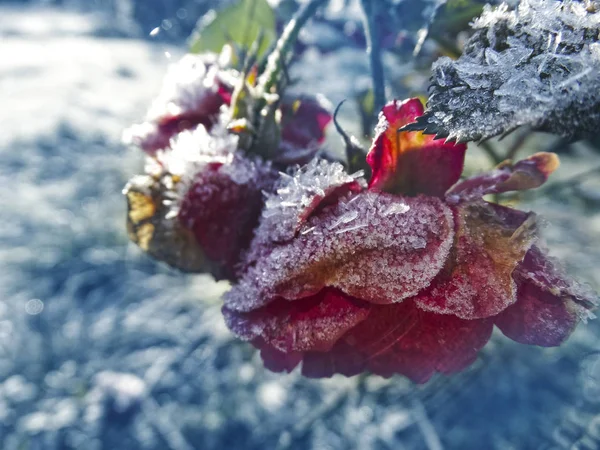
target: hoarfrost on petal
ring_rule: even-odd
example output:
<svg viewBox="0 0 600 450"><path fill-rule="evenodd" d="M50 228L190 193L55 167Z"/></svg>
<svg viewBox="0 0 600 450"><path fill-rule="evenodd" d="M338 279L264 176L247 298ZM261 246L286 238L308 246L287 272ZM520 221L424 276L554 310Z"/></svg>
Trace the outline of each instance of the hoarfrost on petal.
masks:
<svg viewBox="0 0 600 450"><path fill-rule="evenodd" d="M535 239L537 227L533 215L483 202L461 205L455 209L456 230L454 248L445 266L436 279L432 281L430 288L416 297L416 304L425 310L441 314L453 314L461 318L469 320L494 316L508 307L516 301L516 286L512 276L513 271L522 261Z"/></svg>
<svg viewBox="0 0 600 450"><path fill-rule="evenodd" d="M314 210L325 201L333 201L339 196L351 191L359 191L364 184L361 173L351 175L347 174L341 164L315 159L305 166L296 170L293 176L286 175L282 176L275 191L267 196L261 226L262 234L270 240L278 242L285 241L293 238ZM342 220L350 220L350 216L348 216Z"/></svg>
<svg viewBox="0 0 600 450"><path fill-rule="evenodd" d="M137 145L149 154L153 154L157 151L170 148L170 138L183 130L193 128L200 124L210 129L216 121L220 107L228 102L233 84L233 75L220 68L217 54L206 54L198 55L188 54L178 62L170 66L164 80L162 88L158 96L154 101L143 124L135 125L125 132L123 138L124 142Z"/></svg>
<svg viewBox="0 0 600 450"><path fill-rule="evenodd" d="M453 241L453 219L451 210L436 198L428 197L401 198L387 193L364 192L354 195L352 201L343 198L311 217L304 226L312 232L300 234L289 242L268 244L268 237L261 237L261 233L271 233L271 228L260 225L249 253L249 268L238 286L225 296L226 307L242 311L249 311L267 304L277 297L293 300L313 295L325 287L334 287L348 295L373 303L394 303L412 296L427 287L445 263ZM410 207L405 213L390 215L383 222L378 218L396 202ZM337 229L341 218L352 219L350 226Z"/></svg>
<svg viewBox="0 0 600 450"><path fill-rule="evenodd" d="M503 333L515 341L526 344L545 346L557 346L567 339L580 321L585 321L593 315L590 310L598 305L598 297L586 286L582 285L568 275L559 262L535 245L527 254L524 261L514 272L514 278L518 286L518 301L497 317L496 323Z"/></svg>

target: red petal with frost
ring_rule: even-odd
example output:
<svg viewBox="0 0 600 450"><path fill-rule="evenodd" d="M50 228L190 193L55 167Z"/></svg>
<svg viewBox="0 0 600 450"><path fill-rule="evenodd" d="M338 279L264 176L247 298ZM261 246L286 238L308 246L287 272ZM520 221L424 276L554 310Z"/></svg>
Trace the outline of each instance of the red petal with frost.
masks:
<svg viewBox="0 0 600 450"><path fill-rule="evenodd" d="M329 377L337 373L350 376L366 371L386 377L396 374L404 375L419 383L424 383L436 372L451 374L462 370L474 362L478 352L489 340L494 323L488 319L466 321L450 315L440 315L423 311L416 307L414 302L407 301L398 304L373 306L367 317L340 338L331 349L324 351L315 348L302 352L293 351L285 352L272 347L263 340L254 343L262 349L261 353L267 367L276 371L290 371L302 360L302 373L306 376L316 378Z"/></svg>
<svg viewBox="0 0 600 450"><path fill-rule="evenodd" d="M260 215L263 203L262 189L270 189L275 180L276 173L262 162L254 162L237 155L233 161L225 164L208 164L195 175L193 182L182 200L178 216L181 224L186 228L192 230L197 240L207 256L215 263L223 267L225 278L234 279L234 269L244 249L248 248ZM244 174L243 181L237 180L233 174L235 172Z"/></svg>
<svg viewBox="0 0 600 450"><path fill-rule="evenodd" d="M516 285L512 276L513 271L522 261L534 241L536 229L534 215L479 201L481 202L458 205L454 210L456 228L453 248L445 266L427 290L416 298L417 304L423 309L441 314L453 314L464 319L475 319L494 316L516 302Z"/></svg>
<svg viewBox="0 0 600 450"><path fill-rule="evenodd" d="M177 63L171 65L165 77L161 91L153 103L147 115L145 123L133 126L124 133L124 141L139 146L148 154L153 154L162 149L170 148L170 140L180 132L188 129L192 129L201 124L208 130L216 123L218 114L221 106L230 103L233 87L227 82L223 72L220 68L215 54L208 53L200 55L187 54Z"/></svg>
<svg viewBox="0 0 600 450"><path fill-rule="evenodd" d="M340 163L332 163L325 160L315 159L308 164L297 170L293 176L282 175L275 192L267 196L259 237L269 243L289 241L294 238L310 217L317 214L327 206L334 204L341 198L351 193L358 193L364 189L365 182L358 174L348 175Z"/></svg>
<svg viewBox="0 0 600 450"><path fill-rule="evenodd" d="M514 277L518 285L517 302L501 313L496 319L496 324L506 336L520 343L547 347L559 345L566 340L575 328L581 317L585 317L589 314L588 310L592 308L597 302L595 296L568 277L560 267L537 247L533 247L528 253L525 259L515 272Z"/></svg>
<svg viewBox="0 0 600 450"><path fill-rule="evenodd" d="M228 326L237 334L247 340L253 340L260 339L264 346L268 346L286 354L294 352L315 351L329 351L342 335L366 318L370 310L370 304L349 297L334 289L324 289L315 295L298 301L290 301L280 298L261 308L248 313L238 313L223 307L223 312Z"/></svg>
<svg viewBox="0 0 600 450"><path fill-rule="evenodd" d="M453 217L450 209L435 197L410 197L402 198L385 193L363 192L344 199L313 216L300 230L296 238L278 245L266 245L256 263L225 297L226 306L241 311L249 311L264 306L278 297L294 300L314 295L325 287L335 287L350 296L378 304L394 303L415 295L428 286L446 262L453 240ZM257 242L271 229L263 230L262 225L256 230Z"/></svg>
<svg viewBox="0 0 600 450"><path fill-rule="evenodd" d="M466 144L445 143L443 139L438 139L420 132L398 132L398 129L410 123L423 114L423 106L419 99L413 98L403 102L395 100L387 104L380 114L375 138L367 156L367 161L372 170L372 177L369 184L369 189L407 195L424 194L434 196L442 196L459 178L463 169Z"/></svg>
<svg viewBox="0 0 600 450"><path fill-rule="evenodd" d="M558 156L553 153L539 152L526 159L518 161L514 165L509 161L502 163L492 171L483 173L459 182L446 193L448 199L455 201L468 201L477 200L487 194L502 193L502 192L524 190L536 188L545 183L548 178L560 165Z"/></svg>

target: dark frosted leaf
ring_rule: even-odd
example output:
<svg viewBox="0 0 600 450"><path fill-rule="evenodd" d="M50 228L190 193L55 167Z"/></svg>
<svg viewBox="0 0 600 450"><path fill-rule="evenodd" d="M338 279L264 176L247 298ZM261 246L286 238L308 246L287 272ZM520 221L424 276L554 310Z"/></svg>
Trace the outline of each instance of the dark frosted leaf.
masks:
<svg viewBox="0 0 600 450"><path fill-rule="evenodd" d="M551 132L574 138L584 137L596 133L600 124L600 79L597 75L600 70L600 44L598 40L600 29L600 11L593 3L574 0L523 0L514 11L504 4L494 9L487 6L481 16L473 25L475 33L466 45L463 55L456 61L443 57L434 64L427 112L416 123L405 128L446 136L459 141L479 140L509 132L522 125L531 125L534 129Z"/></svg>
<svg viewBox="0 0 600 450"><path fill-rule="evenodd" d="M262 32L263 39L257 56L264 54L275 40L276 36L276 20L274 12L266 0L240 0L232 5L216 13L209 13L199 20L195 30L190 39L190 50L193 54L208 51L219 52L225 44L232 43L248 50Z"/></svg>

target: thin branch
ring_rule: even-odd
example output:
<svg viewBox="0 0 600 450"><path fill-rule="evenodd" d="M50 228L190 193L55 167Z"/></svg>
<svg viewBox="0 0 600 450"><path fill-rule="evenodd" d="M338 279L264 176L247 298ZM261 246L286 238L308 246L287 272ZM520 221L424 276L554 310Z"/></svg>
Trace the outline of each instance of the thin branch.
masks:
<svg viewBox="0 0 600 450"><path fill-rule="evenodd" d="M277 85L282 68L285 64L301 29L310 18L316 13L317 9L327 2L327 0L313 0L301 8L294 16L285 28L274 49L268 58L266 69L259 82L263 87L265 93L269 92Z"/></svg>
<svg viewBox="0 0 600 450"><path fill-rule="evenodd" d="M482 141L479 145L486 153L494 165L495 166L497 165L504 160L504 158L500 156L494 147L487 141Z"/></svg>
<svg viewBox="0 0 600 450"><path fill-rule="evenodd" d="M600 174L600 166L598 166L562 181L555 182L549 185L546 190L548 191L555 192L562 189L570 188L574 188L578 186L588 178L594 175Z"/></svg>
<svg viewBox="0 0 600 450"><path fill-rule="evenodd" d="M529 127L525 127L527 128L522 129L519 134L515 138L506 155L506 159L513 160L518 152L522 147L523 145L532 134L533 130Z"/></svg>
<svg viewBox="0 0 600 450"><path fill-rule="evenodd" d="M377 17L381 2L380 0L361 0L364 16L364 24L367 40L367 49L370 59L371 73L373 85L374 101L374 112L377 114L386 103L385 94L385 86L384 71L381 53L381 43L380 28L377 24Z"/></svg>

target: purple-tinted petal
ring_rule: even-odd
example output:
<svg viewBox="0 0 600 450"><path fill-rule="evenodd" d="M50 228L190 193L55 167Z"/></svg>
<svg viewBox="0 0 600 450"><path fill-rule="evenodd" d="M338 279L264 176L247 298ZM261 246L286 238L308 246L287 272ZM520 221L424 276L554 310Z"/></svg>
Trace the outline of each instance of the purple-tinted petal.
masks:
<svg viewBox="0 0 600 450"><path fill-rule="evenodd" d="M227 277L234 278L235 268L243 252L249 245L253 235L253 231L258 223L263 204L263 190L271 189L275 181L276 173L268 164L258 159L252 160L236 154L226 163L215 162L203 165L193 177L181 201L178 217L182 225L187 229L191 230L207 256L218 265L222 266Z"/></svg>
<svg viewBox="0 0 600 450"><path fill-rule="evenodd" d="M292 101L287 101L283 103L281 108L282 114L282 140L299 148L312 146L322 143L325 137L325 129L332 120L332 116L326 104L320 99L307 96L303 96Z"/></svg>
<svg viewBox="0 0 600 450"><path fill-rule="evenodd" d="M282 352L258 339L257 341L252 343L260 350L261 357L266 368L274 372L290 372L302 361L303 353L301 352Z"/></svg>
<svg viewBox="0 0 600 450"><path fill-rule="evenodd" d="M496 317L496 324L506 336L522 344L537 345L547 347L559 345L567 339L575 328L580 319L579 314L580 307L568 296L557 296L530 283L524 283L519 286L517 294L519 300Z"/></svg>
<svg viewBox="0 0 600 450"><path fill-rule="evenodd" d="M369 304L351 298L333 289L324 289L312 297L306 298L301 301L289 301L282 298L273 301L265 307L246 313L241 313L223 307L223 312L229 328L244 339L253 341L260 338L264 344L286 354L293 352L316 351L324 352L330 350L342 335L366 318L370 309Z"/></svg>
<svg viewBox="0 0 600 450"><path fill-rule="evenodd" d="M427 290L416 297L417 304L423 309L441 314L452 314L464 319L475 319L494 316L516 302L516 285L512 276L513 271L522 261L534 241L536 228L534 214L529 214L480 201L476 203L468 203L459 205L454 209L456 229L453 248L445 266Z"/></svg>
<svg viewBox="0 0 600 450"><path fill-rule="evenodd" d="M478 200L485 195L510 191L533 189L539 187L548 179L549 175L559 167L559 158L553 153L540 152L516 163L504 162L492 171L483 173L459 182L447 192L446 197L453 202Z"/></svg>
<svg viewBox="0 0 600 450"><path fill-rule="evenodd" d="M443 139L438 139L420 132L397 132L401 127L410 123L423 114L423 106L419 99L414 98L401 102L396 100L389 103L382 109L372 146L367 156L367 161L373 171L368 189L406 195L424 194L434 196L443 196L447 189L457 181L462 173L466 148L465 144L445 143Z"/></svg>
<svg viewBox="0 0 600 450"><path fill-rule="evenodd" d="M505 335L518 342L525 344L545 346L557 346L564 342L575 328L579 321L587 318L591 315L589 311L597 302L596 296L567 276L557 262L548 257L543 251L534 246L528 253L522 264L515 270L514 277L518 285L517 302L501 313L496 319L496 324Z"/></svg>
<svg viewBox="0 0 600 450"><path fill-rule="evenodd" d="M325 287L335 287L350 296L374 303L394 303L414 295L426 288L445 263L453 241L453 219L451 210L435 197L402 198L385 193L363 192L345 198L314 215L301 228L296 238L283 244L268 243L262 234L270 231L259 226L255 243L262 241L262 249L251 248L250 258L255 257L255 265L250 267L242 279L225 297L226 307L240 311L249 311L265 305L279 296L291 300L312 296Z"/></svg>

